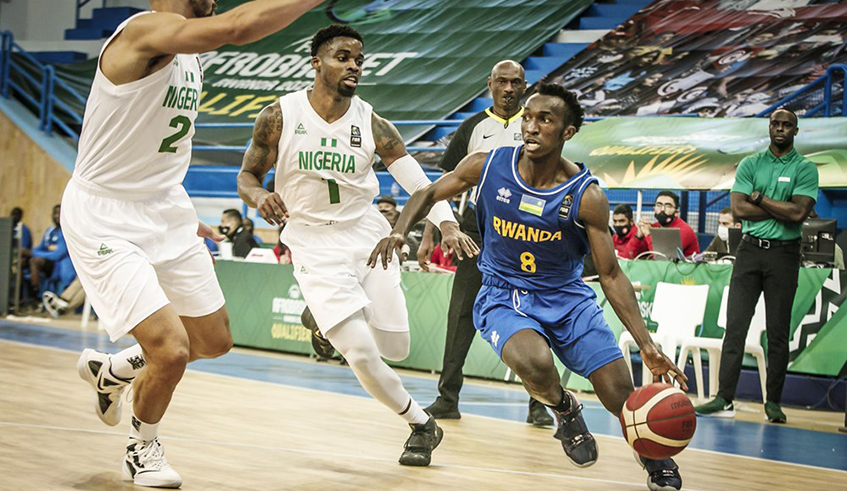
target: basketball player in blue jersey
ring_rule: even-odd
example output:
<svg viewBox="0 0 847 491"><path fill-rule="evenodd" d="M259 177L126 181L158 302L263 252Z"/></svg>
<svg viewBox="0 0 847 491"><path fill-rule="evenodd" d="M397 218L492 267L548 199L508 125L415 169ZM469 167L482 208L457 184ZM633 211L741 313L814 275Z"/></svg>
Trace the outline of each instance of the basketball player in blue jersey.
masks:
<svg viewBox="0 0 847 491"><path fill-rule="evenodd" d="M631 283L618 266L609 230L609 201L584 164L571 162L561 156L564 143L573 137L583 122L583 113L574 94L555 84L543 84L527 101L521 123L523 146L498 148L488 153L474 153L464 158L453 171L411 196L390 236L382 239L370 256L368 265L387 267L395 248L401 247L409 228L426 214L432 204L477 186L475 202L483 249L478 261L484 283L474 305L474 324L498 355L521 379L531 396L549 406L557 419L555 438L560 439L567 458L580 468L597 462L597 446L582 417L581 407L575 396L561 387L550 348L568 368L590 380L602 404L617 417L628 396L634 391L629 373L592 289L580 279L584 256L591 250L604 292L618 316L639 345L644 362L656 378L675 379L684 389L686 377L652 342L638 308ZM639 458L648 473L648 489L668 491L681 489L681 477L672 458L658 461Z"/></svg>

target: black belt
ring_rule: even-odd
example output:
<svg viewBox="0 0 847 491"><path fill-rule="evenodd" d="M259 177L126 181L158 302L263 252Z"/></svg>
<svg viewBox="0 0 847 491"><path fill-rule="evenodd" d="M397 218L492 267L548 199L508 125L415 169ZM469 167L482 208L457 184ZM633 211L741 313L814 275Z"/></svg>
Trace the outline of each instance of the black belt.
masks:
<svg viewBox="0 0 847 491"><path fill-rule="evenodd" d="M784 241L772 239L763 239L747 234L743 234L741 239L756 246L763 249L770 249L775 247L779 247L787 245L799 244L799 239Z"/></svg>

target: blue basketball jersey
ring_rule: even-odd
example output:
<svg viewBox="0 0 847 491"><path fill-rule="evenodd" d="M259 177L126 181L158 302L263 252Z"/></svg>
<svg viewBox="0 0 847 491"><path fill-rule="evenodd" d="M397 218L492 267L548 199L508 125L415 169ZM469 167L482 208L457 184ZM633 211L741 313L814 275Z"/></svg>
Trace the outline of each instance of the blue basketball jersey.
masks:
<svg viewBox="0 0 847 491"><path fill-rule="evenodd" d="M505 282L516 288L528 290L543 290L560 289L579 279L582 273L584 257L589 251L587 236L583 226L577 220L581 197L589 184L597 181L584 164L578 163L580 171L566 182L554 188L541 190L527 185L519 175L518 166L521 147L500 147L490 152L483 167L475 195L477 219L482 241L481 253L478 259L478 266L483 275L483 284L496 285Z"/></svg>

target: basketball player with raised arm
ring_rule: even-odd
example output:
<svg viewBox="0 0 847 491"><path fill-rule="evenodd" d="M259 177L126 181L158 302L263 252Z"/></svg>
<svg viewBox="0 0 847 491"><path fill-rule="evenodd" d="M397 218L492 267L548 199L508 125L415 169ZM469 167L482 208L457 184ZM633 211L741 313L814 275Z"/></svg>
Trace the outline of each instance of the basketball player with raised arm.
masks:
<svg viewBox="0 0 847 491"><path fill-rule="evenodd" d="M630 375L592 289L582 281L583 257L591 250L599 274L601 287L619 318L641 348L641 357L656 379L674 377L685 389L685 376L652 342L638 308L631 284L619 267L609 231L609 206L605 195L585 165L571 162L561 156L565 142L572 138L583 122L583 114L575 95L556 84L540 84L538 91L526 101L521 126L523 145L467 155L452 172L410 197L391 235L381 240L369 259L369 264L387 266L386 258L405 242L405 234L433 204L476 186L475 202L482 247L478 262L484 280L474 306L474 324L502 360L520 377L531 396L549 406L558 422L554 437L560 440L568 460L582 468L596 463L597 446L581 414L582 407L574 395L562 387L550 350L572 371L590 380L603 406L617 417L629 395L634 391ZM680 490L682 481L673 459L651 460L639 458L648 471L647 485L651 491Z"/></svg>
<svg viewBox="0 0 847 491"><path fill-rule="evenodd" d="M399 461L402 465L427 466L443 434L433 418L424 412L404 388L398 375L379 357L400 361L408 356L410 340L408 316L400 282L399 259L384 270L373 270L365 265L372 248L391 228L372 203L378 193L378 181L371 164L376 153L399 184L411 193L430 183L419 164L407 153L400 134L392 124L377 115L369 104L354 95L364 63L362 36L350 26L334 25L319 30L312 39L311 52L315 74L314 87L286 95L262 111L255 124L252 142L245 155L238 179L238 194L267 221L278 226L285 216L289 217L280 239L291 249L294 274L320 331L348 362L365 391L408 422L413 430ZM447 202L435 203L428 218L441 227L445 243L461 257L460 247L471 252L472 240L460 232ZM266 173L275 166L275 193L267 192L261 184Z"/></svg>
<svg viewBox="0 0 847 491"><path fill-rule="evenodd" d="M188 169L203 75L197 53L229 44L241 45L256 41L285 27L320 1L260 0L246 3L216 17L217 0L150 0L151 11L140 13L123 22L102 48L85 112L75 170L63 196L62 224L71 257L82 284L112 341L130 333L139 344L112 356L87 349L78 360L78 374L96 390L95 411L106 424L117 425L121 418L121 393L133 380L134 392L132 426L122 468L125 478L141 486L180 487L182 478L166 461L158 436L158 426L189 361L225 355L232 345L227 313L210 257L202 238L223 239L199 221L182 183Z"/></svg>

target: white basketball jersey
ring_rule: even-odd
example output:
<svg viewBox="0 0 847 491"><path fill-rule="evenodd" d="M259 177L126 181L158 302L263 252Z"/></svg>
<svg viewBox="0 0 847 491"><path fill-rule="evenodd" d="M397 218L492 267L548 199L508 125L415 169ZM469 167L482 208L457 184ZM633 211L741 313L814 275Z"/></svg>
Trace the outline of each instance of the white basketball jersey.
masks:
<svg viewBox="0 0 847 491"><path fill-rule="evenodd" d="M319 226L356 221L367 212L379 190L378 180L372 168L375 145L371 126L372 106L356 96L352 98L350 107L343 117L330 124L320 117L311 106L306 90L285 95L280 100L283 124L279 145L274 188L280 195L288 210L291 222L308 226Z"/></svg>
<svg viewBox="0 0 847 491"><path fill-rule="evenodd" d="M194 125L202 86L203 75L198 55L178 54L168 66L142 79L122 85L114 85L102 72L99 61L86 107L73 178L86 189L124 199L137 199L153 195L182 183L191 160L191 140L195 131ZM131 17L120 25L101 50L101 56L109 44L133 18L151 13L144 12Z"/></svg>

